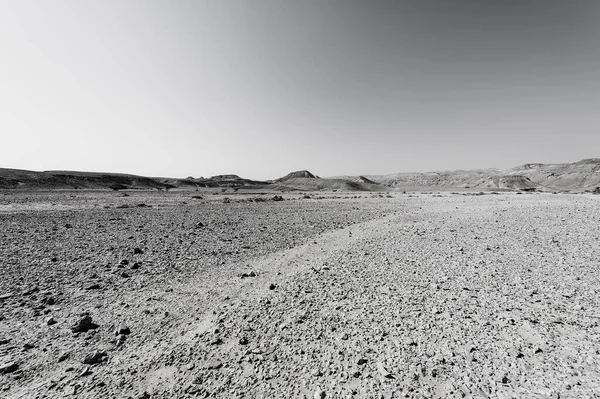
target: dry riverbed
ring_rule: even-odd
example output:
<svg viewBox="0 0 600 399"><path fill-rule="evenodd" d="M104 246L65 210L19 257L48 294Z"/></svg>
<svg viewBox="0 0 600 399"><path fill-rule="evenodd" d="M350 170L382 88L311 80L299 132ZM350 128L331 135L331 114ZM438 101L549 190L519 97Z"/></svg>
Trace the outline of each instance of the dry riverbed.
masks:
<svg viewBox="0 0 600 399"><path fill-rule="evenodd" d="M492 195L335 193L327 195L285 194L282 201L273 200L273 194L224 195L138 192L129 194L96 192L26 193L0 192L0 397L105 397L160 398L181 397L264 398L282 397L537 398L585 398L600 392L600 332L599 321L600 198L591 195L511 194Z"/></svg>

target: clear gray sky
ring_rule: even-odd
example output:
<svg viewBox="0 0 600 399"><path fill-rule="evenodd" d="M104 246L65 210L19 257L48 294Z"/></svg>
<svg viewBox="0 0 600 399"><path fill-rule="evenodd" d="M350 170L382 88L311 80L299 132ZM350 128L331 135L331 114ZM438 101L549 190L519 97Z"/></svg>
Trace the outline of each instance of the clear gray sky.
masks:
<svg viewBox="0 0 600 399"><path fill-rule="evenodd" d="M0 167L46 170L53 169L118 172L178 177L233 173L260 180L279 177L293 170L308 169L319 175L369 174L493 167L506 168L529 162L569 162L600 155L600 0L416 0L412 1L254 0L46 0L0 0Z"/></svg>

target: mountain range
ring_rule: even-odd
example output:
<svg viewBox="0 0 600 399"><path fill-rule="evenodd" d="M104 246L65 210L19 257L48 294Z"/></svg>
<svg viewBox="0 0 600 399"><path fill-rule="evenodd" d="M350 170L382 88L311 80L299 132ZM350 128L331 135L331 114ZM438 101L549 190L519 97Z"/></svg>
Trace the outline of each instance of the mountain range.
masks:
<svg viewBox="0 0 600 399"><path fill-rule="evenodd" d="M64 171L45 171L41 172L15 169L0 169L0 189L48 190L95 189L117 190L134 189L179 190L203 190L220 189L220 191L236 190L311 191L442 191L459 190L502 191L600 192L600 157L572 163L554 164L531 163L506 170L492 169L465 170L419 173L400 173L384 175L344 176L321 178L306 170L293 172L283 177L268 181L260 181L245 179L233 174L194 178L194 177L181 178L147 177L128 174Z"/></svg>

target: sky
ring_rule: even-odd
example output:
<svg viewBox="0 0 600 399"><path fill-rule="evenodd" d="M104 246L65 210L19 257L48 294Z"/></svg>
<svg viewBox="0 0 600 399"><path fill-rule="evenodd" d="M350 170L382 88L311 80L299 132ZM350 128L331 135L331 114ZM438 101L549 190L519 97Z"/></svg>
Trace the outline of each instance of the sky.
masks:
<svg viewBox="0 0 600 399"><path fill-rule="evenodd" d="M502 169L533 162L560 163L600 156L600 0L414 0L410 1L258 0L0 0L0 167L36 170L72 170L131 173L149 176L194 177L231 173L253 179L272 179L303 168L321 176L381 174L495 167Z"/></svg>

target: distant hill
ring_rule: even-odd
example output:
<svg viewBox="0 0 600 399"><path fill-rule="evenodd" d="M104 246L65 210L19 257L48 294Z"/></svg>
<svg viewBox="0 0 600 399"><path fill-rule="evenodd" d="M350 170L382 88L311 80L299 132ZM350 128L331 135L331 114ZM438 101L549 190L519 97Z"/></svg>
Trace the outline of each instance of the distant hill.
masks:
<svg viewBox="0 0 600 399"><path fill-rule="evenodd" d="M62 171L50 171L38 172L25 170L11 169L0 169L0 188L5 189L13 189L17 188L24 189L111 189L115 190L126 189L168 189L173 187L167 183L158 181L152 178L126 174Z"/></svg>
<svg viewBox="0 0 600 399"><path fill-rule="evenodd" d="M173 178L147 177L125 174L66 171L45 171L41 172L13 169L0 169L0 189L29 189L33 190L56 189L110 189L114 190L137 189L155 189L159 190L207 188L220 187L232 188L251 187L263 187L268 183L241 178L235 175L224 175L195 179L190 177L183 179Z"/></svg>
<svg viewBox="0 0 600 399"><path fill-rule="evenodd" d="M402 173L386 175L377 175L367 176L370 180L393 188L410 190L451 189L529 190L552 191L571 191L576 192L591 191L600 186L600 159L594 158L572 163L558 164L527 164L506 170L490 169L477 170L418 173Z"/></svg>
<svg viewBox="0 0 600 399"><path fill-rule="evenodd" d="M288 180L296 178L318 178L318 176L314 175L310 172L306 170L302 170L300 171L292 172L281 178L274 180L274 182L278 182L278 183L287 181Z"/></svg>
<svg viewBox="0 0 600 399"><path fill-rule="evenodd" d="M374 183L357 182L349 179L333 178L308 178L299 177L295 178L290 178L282 182L278 182L272 183L269 187L274 190L283 191L369 191L373 191L377 192L382 191L390 191L390 188L380 184Z"/></svg>
<svg viewBox="0 0 600 399"><path fill-rule="evenodd" d="M361 176L357 178L352 177L334 178L321 178L306 170L292 172L281 178L272 181L270 188L274 190L283 191L389 191L390 188L369 180Z"/></svg>

